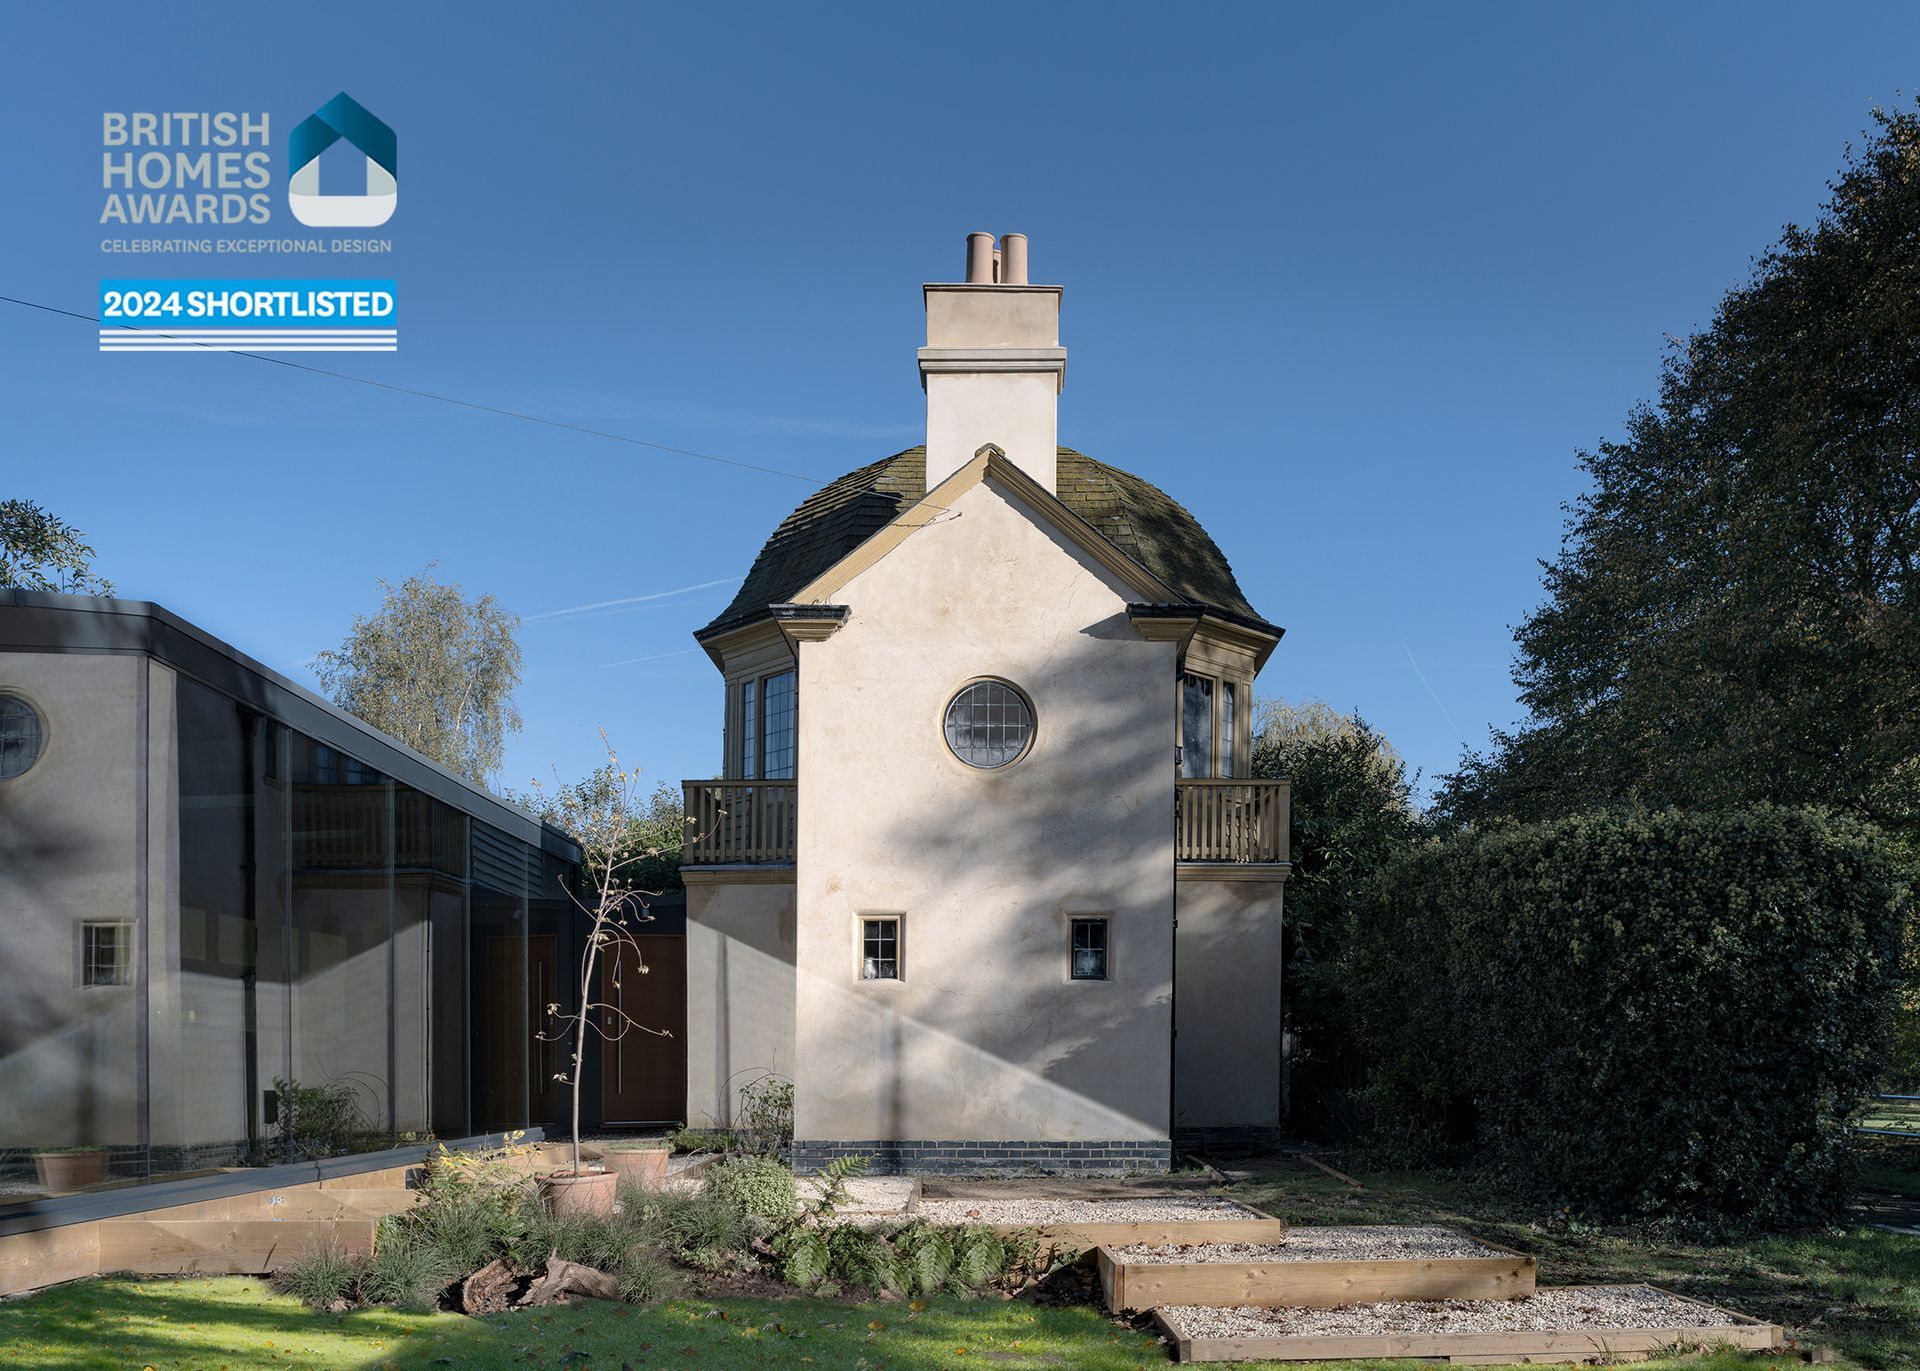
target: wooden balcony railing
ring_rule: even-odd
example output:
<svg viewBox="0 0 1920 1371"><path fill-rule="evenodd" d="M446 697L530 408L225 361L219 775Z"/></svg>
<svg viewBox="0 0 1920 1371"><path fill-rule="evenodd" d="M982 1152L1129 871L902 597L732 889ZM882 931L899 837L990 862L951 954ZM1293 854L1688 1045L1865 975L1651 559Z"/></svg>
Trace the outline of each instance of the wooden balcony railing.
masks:
<svg viewBox="0 0 1920 1371"><path fill-rule="evenodd" d="M683 857L685 865L765 864L794 862L797 838L797 792L794 780L689 780L682 783L687 821Z"/></svg>
<svg viewBox="0 0 1920 1371"><path fill-rule="evenodd" d="M1176 783L1176 848L1178 861L1251 864L1289 861L1290 780L1179 779Z"/></svg>
<svg viewBox="0 0 1920 1371"><path fill-rule="evenodd" d="M795 861L797 829L796 783L791 780L687 780L683 784L687 821L683 858L686 865L775 864ZM1290 782L1283 780L1178 780L1176 787L1176 857L1183 862L1268 864L1288 861Z"/></svg>

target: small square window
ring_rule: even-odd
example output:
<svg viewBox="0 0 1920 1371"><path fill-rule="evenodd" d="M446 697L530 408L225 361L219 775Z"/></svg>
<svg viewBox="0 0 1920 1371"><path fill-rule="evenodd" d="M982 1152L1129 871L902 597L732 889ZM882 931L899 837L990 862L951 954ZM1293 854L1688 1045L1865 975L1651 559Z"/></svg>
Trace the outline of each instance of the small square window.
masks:
<svg viewBox="0 0 1920 1371"><path fill-rule="evenodd" d="M125 922L85 922L83 926L83 986L123 986L132 984L132 925Z"/></svg>
<svg viewBox="0 0 1920 1371"><path fill-rule="evenodd" d="M861 921L862 954L861 961L861 978L867 980L896 980L900 978L900 920L896 917L866 918Z"/></svg>
<svg viewBox="0 0 1920 1371"><path fill-rule="evenodd" d="M1071 924L1070 978L1077 980L1108 980L1108 919L1101 918L1073 918Z"/></svg>

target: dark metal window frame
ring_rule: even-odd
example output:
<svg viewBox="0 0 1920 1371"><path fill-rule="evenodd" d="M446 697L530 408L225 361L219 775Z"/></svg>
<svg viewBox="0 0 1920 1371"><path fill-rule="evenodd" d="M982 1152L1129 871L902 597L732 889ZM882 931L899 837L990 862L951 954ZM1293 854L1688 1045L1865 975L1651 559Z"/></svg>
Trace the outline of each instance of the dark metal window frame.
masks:
<svg viewBox="0 0 1920 1371"><path fill-rule="evenodd" d="M1075 915L1069 920L1069 979L1077 981L1106 981L1111 979L1111 917L1106 915ZM1098 972L1082 972L1079 957L1083 951L1098 954Z"/></svg>
<svg viewBox="0 0 1920 1371"><path fill-rule="evenodd" d="M895 914L864 914L859 917L859 940L858 962L859 978L864 981L899 981L903 979L904 945L902 916Z"/></svg>
<svg viewBox="0 0 1920 1371"><path fill-rule="evenodd" d="M1038 732L1037 712L1030 697L1019 687L1003 678L984 676L968 681L950 697L941 714L941 732L950 753L971 770L981 772L1002 772L1025 759L1032 752ZM1019 748L996 762L977 760L964 751L956 736L963 722L968 726L1002 730L1000 750L1005 751L1005 740L1014 728L1018 729ZM977 711L978 707L969 697L984 691L1004 692L1003 698L986 700L985 708L990 711L997 707L1004 710L1009 702L1019 705L1022 717L1016 720L957 720L955 712L965 702L969 710Z"/></svg>
<svg viewBox="0 0 1920 1371"><path fill-rule="evenodd" d="M45 715L23 694L12 688L0 689L0 783L19 778L31 771L46 751L47 727Z"/></svg>

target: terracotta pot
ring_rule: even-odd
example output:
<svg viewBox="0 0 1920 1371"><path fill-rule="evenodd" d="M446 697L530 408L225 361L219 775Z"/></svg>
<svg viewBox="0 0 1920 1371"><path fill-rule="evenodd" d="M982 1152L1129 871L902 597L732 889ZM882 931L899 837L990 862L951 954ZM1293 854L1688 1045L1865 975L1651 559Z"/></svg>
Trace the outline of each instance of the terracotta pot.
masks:
<svg viewBox="0 0 1920 1371"><path fill-rule="evenodd" d="M40 1182L49 1190L74 1190L101 1183L107 1179L107 1152L103 1149L85 1151L35 1154L35 1163Z"/></svg>
<svg viewBox="0 0 1920 1371"><path fill-rule="evenodd" d="M619 1176L635 1182L647 1190L658 1190L665 1179L670 1152L667 1148L614 1148L603 1149L602 1158L607 1167Z"/></svg>
<svg viewBox="0 0 1920 1371"><path fill-rule="evenodd" d="M609 1216L613 1213L617 1191L618 1173L611 1171L578 1173L562 1172L542 1178L540 1185L542 1195L551 1213L557 1216L576 1215Z"/></svg>

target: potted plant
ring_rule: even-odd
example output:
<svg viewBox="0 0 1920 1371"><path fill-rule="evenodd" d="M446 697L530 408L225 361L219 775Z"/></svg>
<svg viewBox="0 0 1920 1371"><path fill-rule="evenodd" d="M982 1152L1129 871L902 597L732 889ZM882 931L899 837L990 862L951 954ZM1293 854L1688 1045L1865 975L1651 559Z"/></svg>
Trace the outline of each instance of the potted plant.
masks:
<svg viewBox="0 0 1920 1371"><path fill-rule="evenodd" d="M664 1142L635 1142L604 1143L600 1148L604 1162L616 1175L631 1179L645 1189L658 1190L664 1181L671 1150Z"/></svg>
<svg viewBox="0 0 1920 1371"><path fill-rule="evenodd" d="M55 1148L35 1149L34 1156L36 1169L41 1185L50 1191L70 1191L102 1183L107 1179L108 1151L103 1147L87 1145Z"/></svg>
<svg viewBox="0 0 1920 1371"><path fill-rule="evenodd" d="M557 1003L546 1006L551 1027L541 1035L545 1041L572 1040L567 1069L555 1078L571 1087L571 1166L541 1178L541 1191L553 1213L611 1214L616 1196L621 1169L589 1168L583 1161L580 1133L582 1067L589 1028L605 1042L616 1042L635 1032L669 1037L668 1031L644 1026L617 1005L594 997L604 959L612 969L611 984L616 990L628 964L644 975L647 969L633 931L653 917L647 911L647 894L633 885L643 863L662 854L648 842L637 793L639 770L622 770L613 747L602 730L608 761L582 782L559 787L553 799L535 806L580 843L584 856L578 887L562 891L585 922L586 934L578 968L576 1012L568 1013Z"/></svg>

